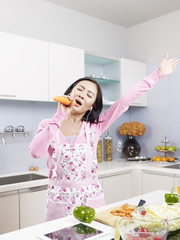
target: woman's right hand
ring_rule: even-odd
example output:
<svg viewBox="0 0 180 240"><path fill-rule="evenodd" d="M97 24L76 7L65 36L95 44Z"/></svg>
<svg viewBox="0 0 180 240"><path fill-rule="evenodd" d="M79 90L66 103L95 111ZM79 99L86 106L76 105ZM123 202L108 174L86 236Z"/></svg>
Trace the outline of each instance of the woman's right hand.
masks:
<svg viewBox="0 0 180 240"><path fill-rule="evenodd" d="M69 112L71 107L73 106L73 100L70 96L64 95L63 96L63 97L67 97L68 99L72 101L70 105L65 105L59 102L58 103L58 109L62 110L63 112L68 113Z"/></svg>

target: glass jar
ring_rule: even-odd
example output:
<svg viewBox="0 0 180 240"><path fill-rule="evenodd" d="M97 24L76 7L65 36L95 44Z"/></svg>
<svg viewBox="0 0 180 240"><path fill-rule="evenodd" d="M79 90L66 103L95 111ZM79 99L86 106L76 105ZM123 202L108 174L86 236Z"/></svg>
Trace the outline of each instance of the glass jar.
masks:
<svg viewBox="0 0 180 240"><path fill-rule="evenodd" d="M102 162L102 138L100 137L98 141L97 148L97 160L98 162Z"/></svg>
<svg viewBox="0 0 180 240"><path fill-rule="evenodd" d="M106 137L105 135L105 160L108 161L112 161L113 157L113 155L112 157L113 153L112 146L113 148L112 143L112 138L113 137L109 136L109 131Z"/></svg>

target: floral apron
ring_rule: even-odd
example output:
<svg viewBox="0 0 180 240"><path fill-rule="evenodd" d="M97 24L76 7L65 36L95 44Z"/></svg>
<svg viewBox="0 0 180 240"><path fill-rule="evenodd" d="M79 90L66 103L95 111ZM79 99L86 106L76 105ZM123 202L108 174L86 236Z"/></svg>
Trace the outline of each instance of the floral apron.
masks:
<svg viewBox="0 0 180 240"><path fill-rule="evenodd" d="M95 144L93 144L91 140L93 135L89 128L85 129L86 135L87 143L71 144L64 144L60 143L59 131L52 141L51 146L54 150L52 157L52 161L53 167L51 179L49 179L49 184L47 192L47 213L46 220L48 221L69 215L72 215L74 208L81 205L87 205L96 208L105 205L104 197L104 193L102 188L98 180L97 173L97 163L96 156L94 156L95 150Z"/></svg>

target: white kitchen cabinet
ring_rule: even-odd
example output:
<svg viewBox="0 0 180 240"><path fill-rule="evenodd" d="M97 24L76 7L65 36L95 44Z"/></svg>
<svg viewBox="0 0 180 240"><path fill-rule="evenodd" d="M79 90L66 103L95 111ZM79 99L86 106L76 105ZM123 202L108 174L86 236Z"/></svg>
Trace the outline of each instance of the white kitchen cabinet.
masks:
<svg viewBox="0 0 180 240"><path fill-rule="evenodd" d="M39 186L41 187L37 187L21 190L19 190L20 206L20 228L23 228L38 224L45 222L46 212L46 196L47 186Z"/></svg>
<svg viewBox="0 0 180 240"><path fill-rule="evenodd" d="M102 176L102 184L104 191L106 204L108 204L119 201L129 198L131 198L133 193L132 184L132 176L131 171L124 171L126 172L117 173L112 175Z"/></svg>
<svg viewBox="0 0 180 240"><path fill-rule="evenodd" d="M159 172L147 171L143 170L142 173L142 194L147 193L158 190L166 190L170 192L172 187L174 187L174 174Z"/></svg>
<svg viewBox="0 0 180 240"><path fill-rule="evenodd" d="M142 176L141 172L142 170L137 168L133 168L132 171L132 177L133 193L133 197L137 196L142 195Z"/></svg>
<svg viewBox="0 0 180 240"><path fill-rule="evenodd" d="M119 59L111 58L104 57L89 53L85 53L85 76L87 77L94 78L101 86L103 97L103 101L104 105L111 105L111 103L115 101L119 98L120 94L120 64Z"/></svg>
<svg viewBox="0 0 180 240"><path fill-rule="evenodd" d="M12 231L18 230L19 228L19 196L18 191L12 191L8 192L0 193L0 234L3 234Z"/></svg>
<svg viewBox="0 0 180 240"><path fill-rule="evenodd" d="M84 50L66 46L54 43L49 43L49 100L52 101L55 96L63 95L66 89L76 80L80 78L84 77Z"/></svg>
<svg viewBox="0 0 180 240"><path fill-rule="evenodd" d="M44 101L48 101L48 44L47 42L24 37L16 35L0 32L0 80L1 84L0 93L0 99L31 100Z"/></svg>
<svg viewBox="0 0 180 240"><path fill-rule="evenodd" d="M101 86L104 99L104 104L112 103L118 99L125 94L128 90L134 86L147 75L147 64L140 62L132 60L126 59L111 58L99 56L89 53L85 54L85 75L88 77L94 77ZM142 107L147 106L147 92L134 101L130 106L137 106Z"/></svg>
<svg viewBox="0 0 180 240"><path fill-rule="evenodd" d="M141 80L147 75L147 64L145 63L140 62L128 59L123 59L123 57L120 61L121 63L121 67L120 72L121 76L120 79L121 83L120 87L121 95L122 96L131 88ZM143 107L148 105L147 98L147 94L149 93L144 93L144 94L137 98L131 105L132 106L139 106Z"/></svg>

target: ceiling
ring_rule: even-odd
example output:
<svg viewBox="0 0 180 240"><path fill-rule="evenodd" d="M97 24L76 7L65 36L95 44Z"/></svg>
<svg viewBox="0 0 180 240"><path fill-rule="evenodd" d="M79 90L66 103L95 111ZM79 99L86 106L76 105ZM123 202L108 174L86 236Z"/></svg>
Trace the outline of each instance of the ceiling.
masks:
<svg viewBox="0 0 180 240"><path fill-rule="evenodd" d="M51 2L60 6L68 8L100 19L114 23L120 25L124 27L130 27L144 22L170 13L176 11L180 9L180 0L45 0Z"/></svg>

